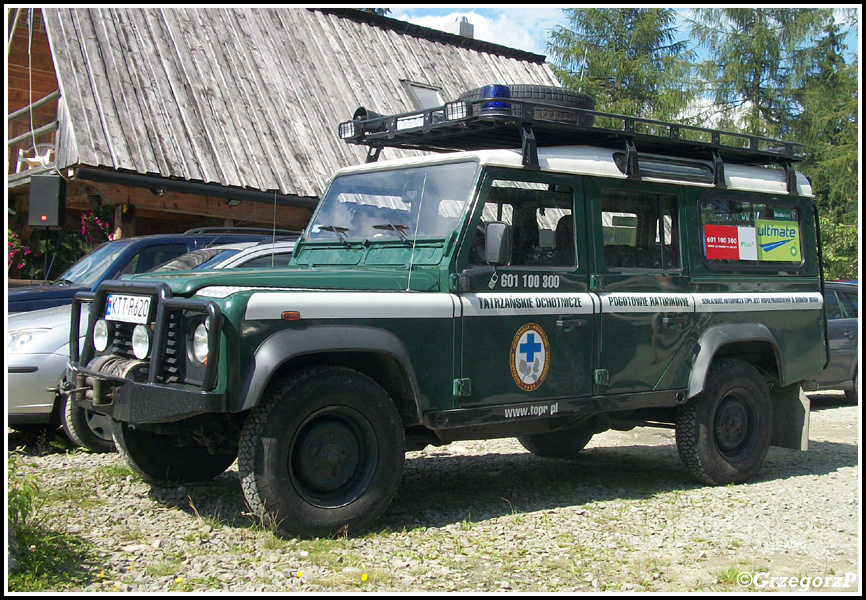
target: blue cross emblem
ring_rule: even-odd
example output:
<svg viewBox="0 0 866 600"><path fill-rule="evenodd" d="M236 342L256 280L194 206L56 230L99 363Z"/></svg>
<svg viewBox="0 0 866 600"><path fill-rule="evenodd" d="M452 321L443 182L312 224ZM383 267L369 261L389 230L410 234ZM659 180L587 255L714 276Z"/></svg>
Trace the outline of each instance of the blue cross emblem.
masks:
<svg viewBox="0 0 866 600"><path fill-rule="evenodd" d="M542 350L542 345L535 341L535 334L530 332L527 336L527 342L519 345L519 350L521 354L526 354L528 363L534 362L534 357L535 353L540 353Z"/></svg>

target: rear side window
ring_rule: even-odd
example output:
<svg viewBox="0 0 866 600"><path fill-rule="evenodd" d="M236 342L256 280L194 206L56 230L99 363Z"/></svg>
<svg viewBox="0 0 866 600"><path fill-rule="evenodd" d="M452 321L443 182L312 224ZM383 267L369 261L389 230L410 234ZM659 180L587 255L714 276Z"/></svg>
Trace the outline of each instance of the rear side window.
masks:
<svg viewBox="0 0 866 600"><path fill-rule="evenodd" d="M803 265L802 242L800 212L798 208L773 202L723 198L711 198L701 201L701 218L703 255L710 266L785 268L798 268Z"/></svg>
<svg viewBox="0 0 866 600"><path fill-rule="evenodd" d="M636 270L679 270L681 265L676 203L675 197L670 195L630 191L604 190L602 194L602 223L605 267L611 271Z"/></svg>

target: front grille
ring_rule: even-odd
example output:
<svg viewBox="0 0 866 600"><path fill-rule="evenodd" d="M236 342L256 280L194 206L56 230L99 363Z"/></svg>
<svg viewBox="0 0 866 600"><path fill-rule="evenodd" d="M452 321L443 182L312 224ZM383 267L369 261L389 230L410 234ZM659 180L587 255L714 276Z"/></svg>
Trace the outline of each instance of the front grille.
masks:
<svg viewBox="0 0 866 600"><path fill-rule="evenodd" d="M156 381L162 383L182 383L184 366L183 361L184 352L182 345L181 320L181 311L170 311L165 348L163 358L156 374ZM101 355L110 355L129 360L136 360L132 347L132 335L137 323L113 322L114 332L111 345ZM145 362L150 363L149 357ZM154 340L154 346L158 343Z"/></svg>
<svg viewBox="0 0 866 600"><path fill-rule="evenodd" d="M178 383L181 379L182 369L184 365L182 361L183 357L183 351L181 342L182 336L180 329L180 321L177 311L172 311L169 317L169 321L167 339L163 363L159 376L165 383Z"/></svg>
<svg viewBox="0 0 866 600"><path fill-rule="evenodd" d="M148 383L169 385L173 384L193 386L208 390L213 389L216 383L218 368L222 317L219 307L214 302L172 297L171 291L166 284L117 281L103 282L91 298L82 294L73 301L73 318L81 319L81 303L91 303L91 312L101 319L106 313L108 296L113 293L132 296L150 296L151 302L147 325L153 335L149 357L143 360L135 359L132 347L132 336L137 324L111 320L111 339L109 347L98 353L91 344L79 354L73 350L69 353L73 365L86 364L98 364L95 359L123 361L136 364L137 374L146 373ZM187 348L189 333L201 323L207 323L208 328L209 360L205 365L188 358ZM97 366L94 371L102 372Z"/></svg>

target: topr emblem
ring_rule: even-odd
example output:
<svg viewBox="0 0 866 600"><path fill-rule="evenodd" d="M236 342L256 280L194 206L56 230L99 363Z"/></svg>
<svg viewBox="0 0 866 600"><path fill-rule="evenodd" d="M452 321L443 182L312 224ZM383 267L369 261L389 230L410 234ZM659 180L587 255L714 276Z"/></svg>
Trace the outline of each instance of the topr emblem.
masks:
<svg viewBox="0 0 866 600"><path fill-rule="evenodd" d="M530 323L520 328L515 336L511 347L510 362L512 376L518 387L525 391L530 392L536 390L543 382L546 377L549 367L550 355L548 338L542 328L538 324Z"/></svg>

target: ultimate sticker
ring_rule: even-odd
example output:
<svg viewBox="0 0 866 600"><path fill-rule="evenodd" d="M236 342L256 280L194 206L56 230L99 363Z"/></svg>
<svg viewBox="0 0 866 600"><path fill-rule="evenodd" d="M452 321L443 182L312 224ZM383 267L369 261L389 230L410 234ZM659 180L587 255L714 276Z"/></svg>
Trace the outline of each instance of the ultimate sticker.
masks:
<svg viewBox="0 0 866 600"><path fill-rule="evenodd" d="M543 382L548 372L550 357L548 338L542 328L537 324L529 323L520 328L514 338L511 349L510 358L511 373L515 382L522 390L530 392L536 390Z"/></svg>

